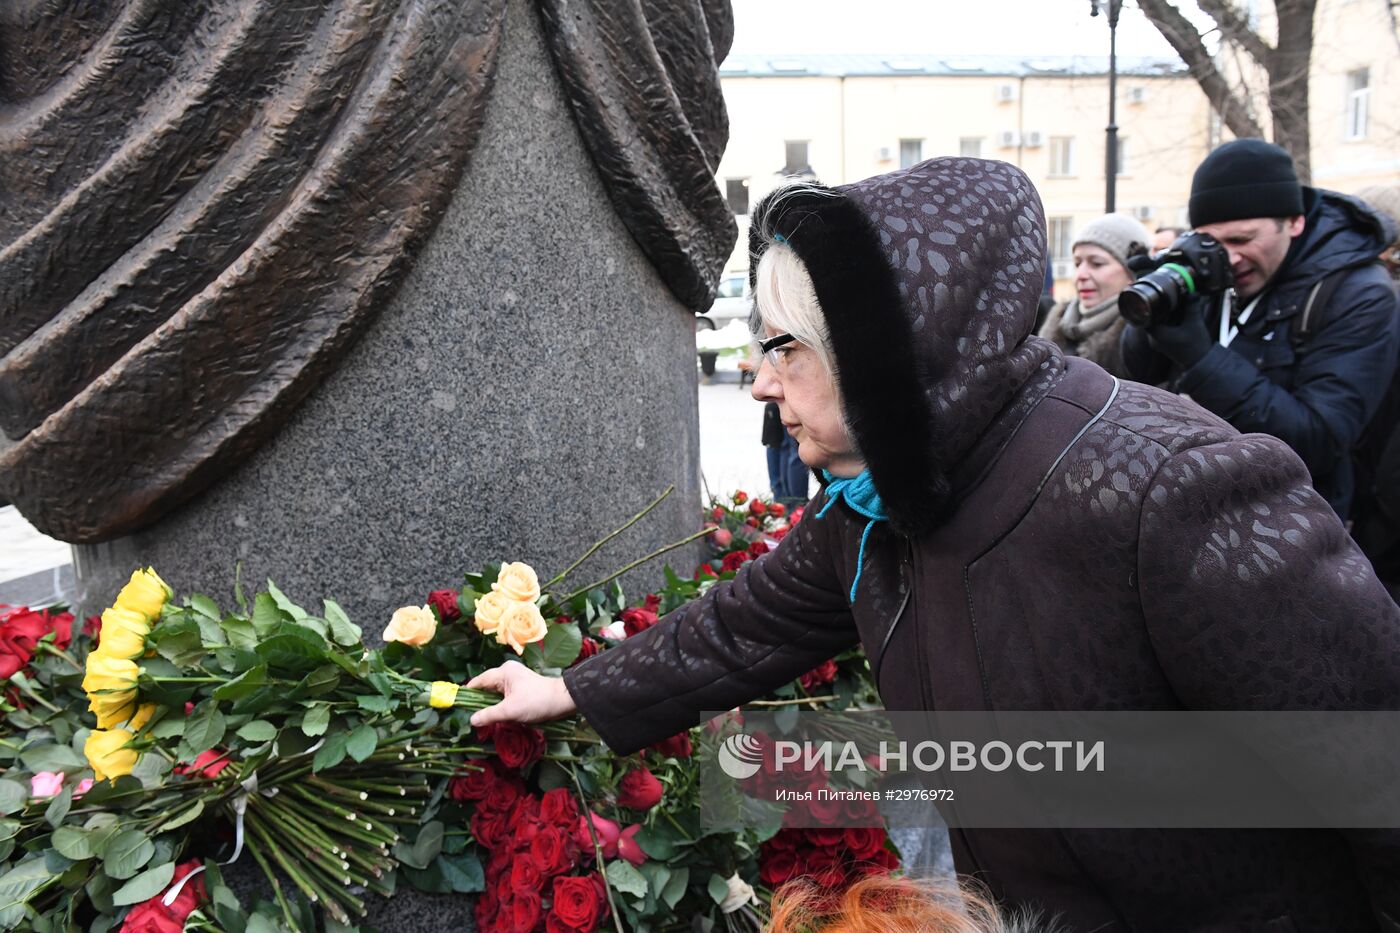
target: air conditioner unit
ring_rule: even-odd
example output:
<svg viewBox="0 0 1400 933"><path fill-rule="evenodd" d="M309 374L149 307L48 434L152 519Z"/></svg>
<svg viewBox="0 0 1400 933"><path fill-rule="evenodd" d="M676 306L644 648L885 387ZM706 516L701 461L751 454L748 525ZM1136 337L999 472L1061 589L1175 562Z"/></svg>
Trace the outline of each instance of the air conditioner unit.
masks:
<svg viewBox="0 0 1400 933"><path fill-rule="evenodd" d="M891 147L886 146L877 148L877 161L884 162L892 160L893 156Z"/></svg>
<svg viewBox="0 0 1400 933"><path fill-rule="evenodd" d="M1131 208L1131 215L1137 220L1141 222L1145 222L1151 219L1154 215L1154 211L1152 207L1148 205L1139 205Z"/></svg>
<svg viewBox="0 0 1400 933"><path fill-rule="evenodd" d="M996 86L995 91L995 100L1000 103L1005 103L1014 102L1017 98L1017 86L1013 83L1001 83Z"/></svg>
<svg viewBox="0 0 1400 933"><path fill-rule="evenodd" d="M1040 131L1027 131L1022 138L1023 145L1027 148L1038 148L1044 145L1044 134Z"/></svg>
<svg viewBox="0 0 1400 933"><path fill-rule="evenodd" d="M1000 148L1016 148L1020 143L1020 134L1014 130L1001 131L998 135L998 144Z"/></svg>
<svg viewBox="0 0 1400 933"><path fill-rule="evenodd" d="M1127 94L1127 103L1132 104L1140 105L1146 103L1148 99L1148 88L1144 86L1135 86L1128 89Z"/></svg>
<svg viewBox="0 0 1400 933"><path fill-rule="evenodd" d="M1074 273L1073 264L1072 260L1055 260L1052 264L1052 274L1055 279L1067 279L1073 277Z"/></svg>

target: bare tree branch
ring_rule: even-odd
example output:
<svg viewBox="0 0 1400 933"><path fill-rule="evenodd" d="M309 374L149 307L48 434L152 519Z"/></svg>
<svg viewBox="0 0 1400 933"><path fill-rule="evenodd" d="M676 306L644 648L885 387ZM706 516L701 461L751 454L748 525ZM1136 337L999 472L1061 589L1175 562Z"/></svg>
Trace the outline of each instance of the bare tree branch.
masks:
<svg viewBox="0 0 1400 933"><path fill-rule="evenodd" d="M1216 65L1205 45L1201 35L1185 16L1168 0L1138 0L1138 7L1173 47L1188 66L1213 107L1230 130L1238 137L1264 137L1265 132L1253 116L1245 98L1237 95Z"/></svg>
<svg viewBox="0 0 1400 933"><path fill-rule="evenodd" d="M1274 50L1249 24L1238 8L1229 0L1196 0L1200 9L1209 15L1219 28L1223 38L1239 46L1259 63L1264 64Z"/></svg>

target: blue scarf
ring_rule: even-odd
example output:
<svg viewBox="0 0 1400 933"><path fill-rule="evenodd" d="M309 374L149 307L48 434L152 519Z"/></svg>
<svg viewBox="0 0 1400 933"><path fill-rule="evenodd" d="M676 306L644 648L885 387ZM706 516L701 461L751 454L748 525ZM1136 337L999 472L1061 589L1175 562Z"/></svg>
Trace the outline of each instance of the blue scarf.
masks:
<svg viewBox="0 0 1400 933"><path fill-rule="evenodd" d="M869 520L862 534L857 561L857 569L848 600L853 604L863 568L865 546L872 529L877 522L889 520L875 485L868 468L853 478L836 478L826 471L821 472L827 483L825 490L829 500L815 517L821 519L840 498L844 498L848 507Z"/></svg>

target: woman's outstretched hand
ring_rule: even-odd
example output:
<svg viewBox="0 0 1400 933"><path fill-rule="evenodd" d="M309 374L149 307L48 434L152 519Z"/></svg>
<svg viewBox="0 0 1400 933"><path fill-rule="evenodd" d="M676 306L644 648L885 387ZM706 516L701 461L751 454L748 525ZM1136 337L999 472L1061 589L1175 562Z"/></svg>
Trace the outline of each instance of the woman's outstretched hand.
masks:
<svg viewBox="0 0 1400 933"><path fill-rule="evenodd" d="M471 723L475 728L499 722L537 723L556 719L576 713L577 707L562 678L542 676L517 661L508 661L501 665L481 673L466 684L466 688L495 691L502 694L501 702L476 712L471 716Z"/></svg>

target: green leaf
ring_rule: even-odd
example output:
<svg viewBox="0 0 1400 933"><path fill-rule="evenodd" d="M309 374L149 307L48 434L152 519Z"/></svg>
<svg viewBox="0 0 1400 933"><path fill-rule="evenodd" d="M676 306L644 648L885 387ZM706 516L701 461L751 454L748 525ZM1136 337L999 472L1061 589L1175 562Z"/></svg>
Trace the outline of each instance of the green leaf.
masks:
<svg viewBox="0 0 1400 933"><path fill-rule="evenodd" d="M163 833L187 824L198 818L203 812L205 808L205 803L203 799L196 799L193 805L180 813L160 824L155 831Z"/></svg>
<svg viewBox="0 0 1400 933"><path fill-rule="evenodd" d="M484 870L480 860L475 853L467 852L456 856L441 855L439 863L445 878L451 885L454 891L460 893L479 893L485 890Z"/></svg>
<svg viewBox="0 0 1400 933"><path fill-rule="evenodd" d="M676 905L685 894L688 888L690 869L686 867L681 867L674 870L659 896L661 901L665 902L668 908L674 909Z"/></svg>
<svg viewBox="0 0 1400 933"><path fill-rule="evenodd" d="M186 722L184 738L194 754L209 750L222 741L226 730L226 721L224 716L218 709L216 702L212 700L207 700L200 703Z"/></svg>
<svg viewBox="0 0 1400 933"><path fill-rule="evenodd" d="M382 713L387 711L390 706L390 702L387 698L377 695L361 695L356 698L357 705L362 709L368 712Z"/></svg>
<svg viewBox="0 0 1400 933"><path fill-rule="evenodd" d="M265 638L275 629L291 618L279 608L274 598L267 593L257 593L254 603L254 609L251 621L254 629L259 638Z"/></svg>
<svg viewBox="0 0 1400 933"><path fill-rule="evenodd" d="M649 857L665 861L671 859L676 853L680 838L672 828L659 824L655 826L644 827L636 833L636 841L642 849Z"/></svg>
<svg viewBox="0 0 1400 933"><path fill-rule="evenodd" d="M216 603L206 595L200 594L193 594L187 598L188 605L198 613L217 622L222 619L222 613Z"/></svg>
<svg viewBox="0 0 1400 933"><path fill-rule="evenodd" d="M335 664L327 664L319 667L307 674L292 692L292 696L298 698L310 696L320 696L333 691L339 685L341 673Z"/></svg>
<svg viewBox="0 0 1400 933"><path fill-rule="evenodd" d="M120 832L108 839L102 850L102 854L104 869L108 875L120 880L132 877L151 859L155 852L155 846L147 835L139 830L129 829Z"/></svg>
<svg viewBox="0 0 1400 933"><path fill-rule="evenodd" d="M378 744L378 737L374 726L363 724L350 733L346 741L346 753L357 762L363 762L373 754Z"/></svg>
<svg viewBox="0 0 1400 933"><path fill-rule="evenodd" d="M325 705L317 705L308 709L304 715L301 728L303 733L309 736L319 736L325 733L330 721L330 708Z"/></svg>
<svg viewBox="0 0 1400 933"><path fill-rule="evenodd" d="M249 620L237 618L229 618L222 621L221 625L230 646L247 650L254 650L259 643L260 639L254 624Z"/></svg>
<svg viewBox="0 0 1400 933"><path fill-rule="evenodd" d="M195 664L205 656L204 639L197 622L188 618L162 624L153 630L151 638L155 641L157 653L179 667L189 667Z"/></svg>
<svg viewBox="0 0 1400 933"><path fill-rule="evenodd" d="M346 737L344 733L337 733L326 740L325 744L315 753L312 765L314 773L334 766L343 761L346 755Z"/></svg>
<svg viewBox="0 0 1400 933"><path fill-rule="evenodd" d="M729 890L727 881L718 874L711 874L707 887L708 892L713 901L717 904L721 904L728 895Z"/></svg>
<svg viewBox="0 0 1400 933"><path fill-rule="evenodd" d="M11 929L26 917L25 905L29 897L51 877L43 856L22 862L0 877L0 928Z"/></svg>
<svg viewBox="0 0 1400 933"><path fill-rule="evenodd" d="M212 694L215 699L223 701L239 699L252 693L267 683L267 665L260 664L245 671L237 677L217 687Z"/></svg>
<svg viewBox="0 0 1400 933"><path fill-rule="evenodd" d="M308 613L303 609L290 601L276 586L270 578L267 582L268 592L278 607L289 615L295 620L300 621L308 617Z"/></svg>
<svg viewBox="0 0 1400 933"><path fill-rule="evenodd" d="M92 835L89 831L69 826L63 826L55 830L51 838L51 844L58 852L71 859L78 861L90 858L95 854Z"/></svg>
<svg viewBox="0 0 1400 933"><path fill-rule="evenodd" d="M565 668L576 660L582 648L582 634L578 626L572 623L550 624L542 645L545 666L556 668Z"/></svg>
<svg viewBox="0 0 1400 933"><path fill-rule="evenodd" d="M45 820L53 827L57 828L67 816L72 804L74 787L70 785L63 788L61 792L54 796L45 810Z"/></svg>
<svg viewBox="0 0 1400 933"><path fill-rule="evenodd" d="M331 600L323 600L324 616L328 624L332 640L337 644L348 647L352 647L361 643L362 637L362 630L350 621L349 617L337 603Z"/></svg>
<svg viewBox="0 0 1400 933"><path fill-rule="evenodd" d="M304 637L291 633L285 626L280 633L269 637L254 649L258 656L266 661L270 670L279 671L302 675L321 665L326 659L324 647L319 647Z"/></svg>
<svg viewBox="0 0 1400 933"><path fill-rule="evenodd" d="M264 720L252 720L238 729L236 734L240 737L251 742L265 742L274 739L277 734L277 728L271 723Z"/></svg>
<svg viewBox="0 0 1400 933"><path fill-rule="evenodd" d="M169 739L183 736L185 725L185 719L178 717L171 717L163 719L151 726L148 733L151 737L159 739Z"/></svg>
<svg viewBox="0 0 1400 933"><path fill-rule="evenodd" d="M19 756L26 770L33 772L47 771L54 772L73 772L85 769L88 764L68 745L44 744L25 749Z"/></svg>
<svg viewBox="0 0 1400 933"><path fill-rule="evenodd" d="M117 906L128 906L148 900L163 891L171 882L176 865L171 861L148 869L135 876L113 894L113 903Z"/></svg>
<svg viewBox="0 0 1400 933"><path fill-rule="evenodd" d="M433 821L426 824L420 831L418 836L413 845L412 850L414 857L414 867L426 868L441 852L444 835L444 824L438 821Z"/></svg>
<svg viewBox="0 0 1400 933"><path fill-rule="evenodd" d="M615 859L607 865L606 874L608 882L614 889L643 899L647 893L647 881L627 860Z"/></svg>
<svg viewBox="0 0 1400 933"><path fill-rule="evenodd" d="M6 779L0 779L0 814L7 815L16 812L24 807L29 795L29 788L15 781Z"/></svg>

